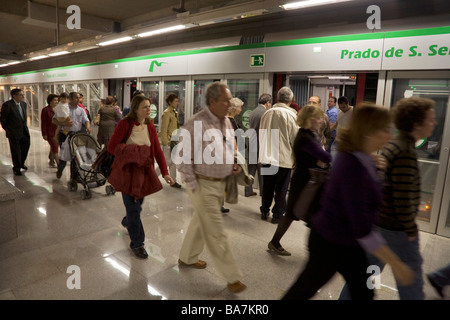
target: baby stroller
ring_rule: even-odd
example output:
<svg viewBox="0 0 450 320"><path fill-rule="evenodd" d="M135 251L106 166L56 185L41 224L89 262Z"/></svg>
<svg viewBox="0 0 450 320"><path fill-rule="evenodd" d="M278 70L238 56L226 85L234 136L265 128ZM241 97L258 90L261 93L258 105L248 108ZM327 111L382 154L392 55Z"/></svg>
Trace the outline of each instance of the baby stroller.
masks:
<svg viewBox="0 0 450 320"><path fill-rule="evenodd" d="M76 191L78 187L78 183L82 184L84 188L80 193L83 200L92 198L92 194L90 188L94 188L105 185L107 177L99 171L94 170L92 166L96 159L98 154L101 150L101 148L97 141L90 135L85 133L78 133L69 137L69 147L72 158L71 165L71 178L68 183L68 189L71 191ZM114 194L114 189L110 185L105 187L107 195Z"/></svg>

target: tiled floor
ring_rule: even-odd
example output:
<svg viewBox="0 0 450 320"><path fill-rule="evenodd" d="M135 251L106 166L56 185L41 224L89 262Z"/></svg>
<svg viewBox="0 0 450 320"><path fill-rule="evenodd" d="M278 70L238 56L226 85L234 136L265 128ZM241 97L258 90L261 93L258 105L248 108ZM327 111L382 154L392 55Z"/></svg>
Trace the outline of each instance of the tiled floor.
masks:
<svg viewBox="0 0 450 320"><path fill-rule="evenodd" d="M226 288L225 280L219 275L206 250L201 258L210 263L205 270L179 269L177 263L178 255L185 231L192 215L192 208L185 189L174 189L165 184L163 190L145 199L142 218L146 234L145 246L149 254L149 260L140 260L133 256L128 248L129 240L126 230L121 227L120 223L125 211L120 194L107 196L104 187L94 188L92 199L82 200L79 192L69 192L66 187L69 171L65 170L62 178L57 181L54 169L48 167L48 146L38 131L32 130L32 143L27 163L29 169L23 176L17 177L12 174L8 142L3 132L0 133L0 175L23 191L23 196L16 204L18 231L18 238L0 244L0 299L148 299L213 300L217 299L278 300L288 288L304 265L308 255L306 245L309 229L299 222L294 222L282 241L283 246L294 254L289 257L281 257L268 252L267 243L271 238L276 227L268 221L262 221L259 214L260 196L245 198L241 186L238 204L225 206L232 210L223 217L235 258L244 274L243 282L248 286L247 290L238 295L231 294ZM424 259L424 273L450 263L450 239L421 232L421 247ZM377 299L398 299L392 274L388 268L381 274L382 288L376 292ZM313 299L336 300L343 284L342 278L337 274ZM440 298L426 280L425 291L427 300ZM69 289L76 274L80 275L80 289ZM70 266L79 266L79 273L71 271Z"/></svg>

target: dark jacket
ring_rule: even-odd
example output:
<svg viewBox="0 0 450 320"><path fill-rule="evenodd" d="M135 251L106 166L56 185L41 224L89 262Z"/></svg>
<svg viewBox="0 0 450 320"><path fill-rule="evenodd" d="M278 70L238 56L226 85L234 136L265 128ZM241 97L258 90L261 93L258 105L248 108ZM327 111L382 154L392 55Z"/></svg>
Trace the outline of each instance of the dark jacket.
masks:
<svg viewBox="0 0 450 320"><path fill-rule="evenodd" d="M317 213L312 219L312 227L324 238L328 241L334 244L346 246L361 246L359 241L372 233L379 212L379 208L382 200L382 185L376 174L376 167L374 162L370 155L364 155L367 164L364 164L354 153L340 152L337 156L333 163L333 166L322 197L321 209Z"/></svg>
<svg viewBox="0 0 450 320"><path fill-rule="evenodd" d="M29 131L27 125L27 104L24 102L20 102L21 110L22 108L23 118L21 116L13 98L3 104L1 110L0 117L0 121L2 126L6 133L7 138L17 139L21 139L25 136L30 136Z"/></svg>
<svg viewBox="0 0 450 320"><path fill-rule="evenodd" d="M286 215L295 220L298 220L292 212L296 201L300 193L309 180L310 179L309 168L319 168L316 163L319 160L325 163L331 163L331 155L323 149L313 132L307 129L300 128L295 140L293 150L295 158L295 165L292 176L287 202Z"/></svg>

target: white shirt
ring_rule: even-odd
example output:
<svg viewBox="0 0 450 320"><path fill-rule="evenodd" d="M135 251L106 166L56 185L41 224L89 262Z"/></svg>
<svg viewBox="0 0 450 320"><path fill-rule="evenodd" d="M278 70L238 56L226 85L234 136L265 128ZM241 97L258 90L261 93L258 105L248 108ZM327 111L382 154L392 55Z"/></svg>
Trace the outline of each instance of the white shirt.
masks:
<svg viewBox="0 0 450 320"><path fill-rule="evenodd" d="M296 122L296 113L294 109L282 103L277 103L263 114L260 121L259 136L260 149L259 152L259 162L263 164L268 164L280 167L289 168L293 168L294 162L293 145L299 129L299 127Z"/></svg>
<svg viewBox="0 0 450 320"><path fill-rule="evenodd" d="M339 130L339 128L343 128L351 126L350 125L351 120L353 113L353 107L351 107L348 111L344 112L340 110L338 112L337 120L338 124L337 129L337 134Z"/></svg>

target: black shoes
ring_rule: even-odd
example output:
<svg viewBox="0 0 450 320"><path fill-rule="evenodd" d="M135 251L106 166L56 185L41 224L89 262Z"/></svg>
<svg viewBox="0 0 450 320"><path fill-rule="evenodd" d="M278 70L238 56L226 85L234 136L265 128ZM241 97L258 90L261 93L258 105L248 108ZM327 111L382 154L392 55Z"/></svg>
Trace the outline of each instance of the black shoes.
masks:
<svg viewBox="0 0 450 320"><path fill-rule="evenodd" d="M182 188L182 186L176 182L172 185L171 186L171 187L176 188Z"/></svg>
<svg viewBox="0 0 450 320"><path fill-rule="evenodd" d="M136 248L132 248L132 250L136 257L140 258L141 259L147 259L148 257L148 255L144 247L143 246Z"/></svg>
<svg viewBox="0 0 450 320"><path fill-rule="evenodd" d="M282 217L272 217L272 219L271 223L274 224L278 224L282 219Z"/></svg>
<svg viewBox="0 0 450 320"><path fill-rule="evenodd" d="M28 167L24 165L21 167L21 169L26 170L28 170Z"/></svg>
<svg viewBox="0 0 450 320"><path fill-rule="evenodd" d="M263 211L261 214L261 219L263 220L267 220L267 219L269 215L269 213L267 212L264 213Z"/></svg>
<svg viewBox="0 0 450 320"><path fill-rule="evenodd" d="M223 213L227 213L231 210L230 209L222 207L221 208L221 212Z"/></svg>
<svg viewBox="0 0 450 320"><path fill-rule="evenodd" d="M20 170L21 169L13 169L13 171L14 175L19 176L23 175L22 174Z"/></svg>
<svg viewBox="0 0 450 320"><path fill-rule="evenodd" d="M57 170L56 175L57 179L60 179L62 175L62 172L58 171Z"/></svg>

